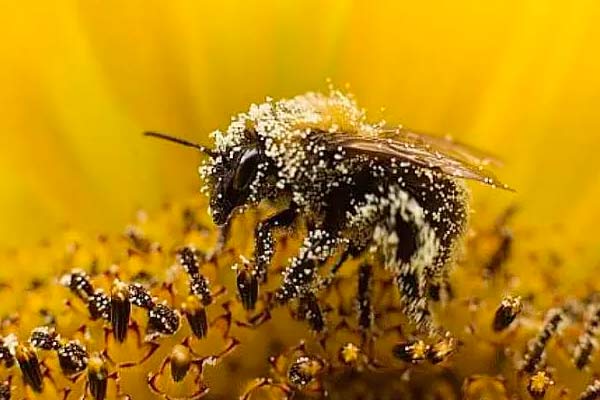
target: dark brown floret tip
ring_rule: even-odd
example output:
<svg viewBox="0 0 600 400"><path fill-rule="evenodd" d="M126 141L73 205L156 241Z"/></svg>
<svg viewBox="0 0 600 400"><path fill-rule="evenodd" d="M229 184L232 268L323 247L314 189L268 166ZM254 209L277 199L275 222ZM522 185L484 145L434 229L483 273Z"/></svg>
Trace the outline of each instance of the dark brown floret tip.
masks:
<svg viewBox="0 0 600 400"><path fill-rule="evenodd" d="M196 250L189 247L183 247L178 253L178 260L180 264L184 269L188 275L193 276L199 274L199 262L198 257L196 253Z"/></svg>
<svg viewBox="0 0 600 400"><path fill-rule="evenodd" d="M581 370L588 366L592 358L592 354L597 346L596 338L600 333L600 303L593 302L589 307L588 305L589 315L584 326L584 332L579 337L573 352L573 361L577 369Z"/></svg>
<svg viewBox="0 0 600 400"><path fill-rule="evenodd" d="M72 292L80 298L85 301L94 294L94 289L90 281L89 277L84 271L74 270L71 274L65 275L62 279L63 284L69 288Z"/></svg>
<svg viewBox="0 0 600 400"><path fill-rule="evenodd" d="M537 336L528 343L527 350L524 355L521 370L528 373L534 373L544 360L546 346L549 340L556 334L565 318L564 310L559 309L552 309L547 312L546 320L542 328L539 332Z"/></svg>
<svg viewBox="0 0 600 400"><path fill-rule="evenodd" d="M600 399L600 379L596 379L589 385L588 385L586 389L582 392L578 398L578 400L596 400Z"/></svg>
<svg viewBox="0 0 600 400"><path fill-rule="evenodd" d="M87 367L88 361L88 354L85 347L77 341L69 341L66 345L62 346L57 352L60 366L63 372L67 375L72 375L83 371Z"/></svg>
<svg viewBox="0 0 600 400"><path fill-rule="evenodd" d="M99 289L90 296L87 304L91 319L93 320L102 319L109 321L111 320L111 301L109 297L100 289Z"/></svg>
<svg viewBox="0 0 600 400"><path fill-rule="evenodd" d="M0 362L2 362L5 368L9 368L13 366L15 362L15 359L13 355L10 351L9 347L5 344L4 340L0 338Z"/></svg>
<svg viewBox="0 0 600 400"><path fill-rule="evenodd" d="M299 313L301 317L307 321L312 331L319 333L325 330L325 326L326 328L323 312L320 306L316 297L311 291L302 295L299 300Z"/></svg>
<svg viewBox="0 0 600 400"><path fill-rule="evenodd" d="M60 337L54 329L46 327L38 327L33 330L31 334L29 339L29 343L34 347L43 350L58 350L61 346L60 341Z"/></svg>
<svg viewBox="0 0 600 400"><path fill-rule="evenodd" d="M165 335L172 335L178 330L180 321L177 312L164 303L159 303L152 309L148 313L149 318L148 323L148 334L157 333Z"/></svg>
<svg viewBox="0 0 600 400"><path fill-rule="evenodd" d="M129 300L134 306L142 308L148 310L155 306L154 300L146 288L142 285L138 283L134 283L129 285Z"/></svg>
<svg viewBox="0 0 600 400"><path fill-rule="evenodd" d="M202 275L198 274L191 277L190 280L190 293L195 295L199 298L203 305L207 306L212 303L213 299L210 289L208 280Z"/></svg>
<svg viewBox="0 0 600 400"><path fill-rule="evenodd" d="M371 302L371 290L372 270L372 266L368 264L362 264L359 269L358 278L357 304L358 316L358 325L363 330L370 330L373 324L374 318Z"/></svg>

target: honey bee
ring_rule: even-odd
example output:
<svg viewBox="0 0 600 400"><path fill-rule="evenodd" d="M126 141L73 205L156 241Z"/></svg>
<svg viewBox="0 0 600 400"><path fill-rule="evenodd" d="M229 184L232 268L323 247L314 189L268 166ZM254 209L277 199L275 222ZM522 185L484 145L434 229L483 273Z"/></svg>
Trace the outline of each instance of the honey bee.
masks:
<svg viewBox="0 0 600 400"><path fill-rule="evenodd" d="M494 161L490 156L450 140L367 122L365 114L350 96L333 90L329 95L310 93L278 101L270 100L234 117L226 132L213 132L214 145L213 149L152 131L145 134L196 148L208 157L199 168L209 197L209 212L217 225L227 224L233 214L263 202L271 202L279 211L256 226L254 262L259 281L264 282L274 253L274 231L301 221L307 226L307 234L296 257L291 259L283 274L283 280L274 297L280 305L314 291L319 285L319 268L337 253L344 259L369 255L380 259L393 276L400 293L404 312L417 327L429 333L434 329L428 305L430 288L444 286L456 251L466 230L469 211L468 192L463 179L478 181L493 187L509 189L484 167Z"/></svg>

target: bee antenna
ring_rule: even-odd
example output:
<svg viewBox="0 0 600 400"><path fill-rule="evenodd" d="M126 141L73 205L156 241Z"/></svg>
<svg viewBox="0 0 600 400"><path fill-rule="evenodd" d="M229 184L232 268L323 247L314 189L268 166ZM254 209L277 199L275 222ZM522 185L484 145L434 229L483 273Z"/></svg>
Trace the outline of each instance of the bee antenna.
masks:
<svg viewBox="0 0 600 400"><path fill-rule="evenodd" d="M197 149L201 152L211 157L215 157L216 155L214 151L204 146L179 138L165 134L156 132L147 131L147 132L142 133L146 136L153 137L173 142L187 147L191 147Z"/></svg>

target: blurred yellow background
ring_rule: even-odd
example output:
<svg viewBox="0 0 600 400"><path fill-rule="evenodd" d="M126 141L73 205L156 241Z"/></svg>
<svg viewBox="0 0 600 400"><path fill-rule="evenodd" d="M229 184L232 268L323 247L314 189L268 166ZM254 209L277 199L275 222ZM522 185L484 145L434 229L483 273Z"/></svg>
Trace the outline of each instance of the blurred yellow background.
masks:
<svg viewBox="0 0 600 400"><path fill-rule="evenodd" d="M0 148L0 247L38 241L67 226L87 232L120 231L138 206L154 210L164 201L190 195L200 187L196 170L199 158L194 152L141 137L142 130L159 130L208 144L207 132L226 127L230 116L267 97L291 96L310 90L326 90L326 77L342 88L346 83L374 119L382 118L427 132L447 133L499 155L507 164L498 174L519 191L513 195L478 187L475 194L478 207L499 208L516 201L521 207L520 220L534 226L564 231L570 243L584 243L589 256L600 255L597 239L600 216L600 5L597 1L364 1L218 1L65 1L2 1L0 8L0 102L2 129Z"/></svg>

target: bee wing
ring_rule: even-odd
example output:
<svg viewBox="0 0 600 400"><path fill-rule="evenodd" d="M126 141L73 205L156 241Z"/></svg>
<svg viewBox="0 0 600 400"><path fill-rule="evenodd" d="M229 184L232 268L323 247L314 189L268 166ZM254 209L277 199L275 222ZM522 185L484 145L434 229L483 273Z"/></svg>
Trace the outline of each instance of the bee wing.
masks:
<svg viewBox="0 0 600 400"><path fill-rule="evenodd" d="M474 165L480 165L485 166L489 165L500 166L503 164L498 158L491 154L463 143L458 142L449 137L442 137L420 132L416 132L399 127L397 128L386 128L379 132L382 137L388 137L394 139L423 146L429 146L434 149L441 151L458 159Z"/></svg>
<svg viewBox="0 0 600 400"><path fill-rule="evenodd" d="M486 162L480 157L472 153L467 147L459 146L449 146L450 142L445 139L422 135L400 129L379 132L372 134L348 134L340 133L328 134L326 138L331 146L340 147L349 153L373 155L378 157L393 158L415 164L425 168L435 169L454 177L478 181L496 187L511 190L508 186L500 182L493 173L485 169Z"/></svg>

